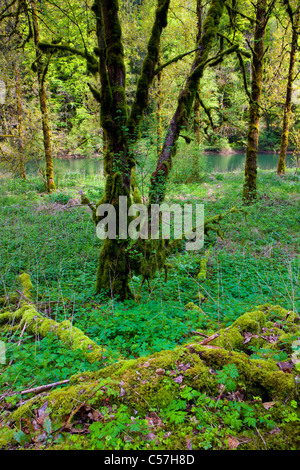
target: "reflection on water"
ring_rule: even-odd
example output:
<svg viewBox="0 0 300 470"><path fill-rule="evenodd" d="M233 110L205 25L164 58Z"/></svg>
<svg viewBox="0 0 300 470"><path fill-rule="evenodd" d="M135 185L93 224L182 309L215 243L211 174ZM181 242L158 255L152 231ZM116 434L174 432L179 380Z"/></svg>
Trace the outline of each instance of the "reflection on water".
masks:
<svg viewBox="0 0 300 470"><path fill-rule="evenodd" d="M221 154L210 154L208 155L201 155L199 159L200 165L202 169L208 172L220 172L244 170L245 166L245 154L231 154L227 155ZM258 154L258 168L262 170L272 170L277 168L278 163L279 155L275 154ZM292 167L293 157L292 155L287 155L286 162L286 167Z"/></svg>
<svg viewBox="0 0 300 470"><path fill-rule="evenodd" d="M103 173L103 161L98 159L93 158L75 159L60 159L54 158L53 161L55 173L62 176L66 173L77 173L84 174L87 176ZM28 174L33 174L37 173L39 168L44 170L45 166L44 161L33 162L35 161L30 161L26 163L26 170Z"/></svg>
<svg viewBox="0 0 300 470"><path fill-rule="evenodd" d="M202 170L210 173L213 172L229 172L243 170L245 165L245 154L207 154L199 156L199 164ZM103 175L103 160L92 158L87 158L83 159L54 159L54 166L56 174L62 176L66 173L79 173L87 176L98 175ZM275 154L258 154L258 168L264 170L272 170L277 168L278 160L279 156ZM41 160L40 162L27 162L26 167L27 174L33 174L37 173L39 167L44 169L44 164ZM292 167L293 158L292 155L288 155L286 163L287 167Z"/></svg>

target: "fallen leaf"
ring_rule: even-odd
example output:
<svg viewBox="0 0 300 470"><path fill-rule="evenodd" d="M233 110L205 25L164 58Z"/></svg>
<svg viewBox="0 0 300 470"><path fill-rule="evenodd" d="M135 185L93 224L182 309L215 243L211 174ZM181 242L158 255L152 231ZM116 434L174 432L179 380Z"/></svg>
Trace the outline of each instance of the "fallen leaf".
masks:
<svg viewBox="0 0 300 470"><path fill-rule="evenodd" d="M280 433L282 431L277 427L273 429L270 431L270 434L275 435Z"/></svg>
<svg viewBox="0 0 300 470"><path fill-rule="evenodd" d="M36 411L36 420L37 424L43 426L44 420L48 415L50 413L46 413L46 412L48 405L48 401L46 401L42 407Z"/></svg>
<svg viewBox="0 0 300 470"><path fill-rule="evenodd" d="M268 410L273 407L276 403L277 402L265 402L264 404L263 402L263 407L267 410Z"/></svg>
<svg viewBox="0 0 300 470"><path fill-rule="evenodd" d="M277 366L281 369L280 370L286 373L292 373L292 369L294 368L294 364L291 362L279 362L281 361L277 362Z"/></svg>
<svg viewBox="0 0 300 470"><path fill-rule="evenodd" d="M191 367L190 363L186 363L188 364L181 364L177 367L179 371L185 372L187 370Z"/></svg>
<svg viewBox="0 0 300 470"><path fill-rule="evenodd" d="M154 412L150 412L148 416L146 416L146 419L149 427L152 426L154 427L159 426L164 427L164 425L162 421Z"/></svg>
<svg viewBox="0 0 300 470"><path fill-rule="evenodd" d="M185 439L187 447L187 450L193 450L193 446L191 441L187 436Z"/></svg>
<svg viewBox="0 0 300 470"><path fill-rule="evenodd" d="M157 437L153 432L152 434L151 432L147 434L146 439L151 441L156 440L156 436Z"/></svg>
<svg viewBox="0 0 300 470"><path fill-rule="evenodd" d="M180 375L174 379L174 383L175 382L179 384L181 384L183 381L183 377L184 379L183 375Z"/></svg>
<svg viewBox="0 0 300 470"><path fill-rule="evenodd" d="M237 448L240 443L237 439L231 436L229 436L228 439L228 445L230 450L233 450Z"/></svg>

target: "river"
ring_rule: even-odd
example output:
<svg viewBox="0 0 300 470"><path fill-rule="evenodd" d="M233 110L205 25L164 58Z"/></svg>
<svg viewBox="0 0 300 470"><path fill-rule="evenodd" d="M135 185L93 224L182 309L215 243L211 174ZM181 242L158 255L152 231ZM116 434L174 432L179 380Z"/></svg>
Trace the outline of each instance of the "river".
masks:
<svg viewBox="0 0 300 470"><path fill-rule="evenodd" d="M219 172L224 172L243 171L245 164L245 154L203 154L199 156L199 163L201 170L208 173ZM59 159L55 158L54 161L55 172L63 174L68 173L79 173L89 175L103 174L103 161L95 158L71 159ZM258 154L258 168L262 170L276 170L279 156L276 154ZM26 167L27 174L33 174L37 172L38 166L45 167L42 161L38 163L34 162L27 162ZM293 156L288 154L286 163L288 167L293 167Z"/></svg>

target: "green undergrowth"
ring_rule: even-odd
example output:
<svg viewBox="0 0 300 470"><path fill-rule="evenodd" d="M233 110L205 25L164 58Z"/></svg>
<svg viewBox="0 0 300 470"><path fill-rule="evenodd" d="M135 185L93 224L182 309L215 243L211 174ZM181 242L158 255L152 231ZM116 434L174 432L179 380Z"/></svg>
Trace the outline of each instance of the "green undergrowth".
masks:
<svg viewBox="0 0 300 470"><path fill-rule="evenodd" d="M224 239L217 238L213 240L207 264L206 279L198 279L204 252L180 252L169 258L171 265L166 283L163 273L154 278L149 291L145 283L139 299L140 278L133 276L131 286L137 300L123 303L93 295L101 241L97 238L88 208L80 206L79 190L83 191L93 201L97 201L103 190L95 179L70 173L60 180L59 190L50 196L42 192L43 183L33 176L28 182L17 179L1 179L0 197L1 243L0 273L0 296L15 290L15 279L23 270L30 274L41 312L58 321L68 320L101 346L106 345L113 356L136 357L180 345L193 328L214 328L232 323L241 313L256 305L268 302L299 311L299 177L290 170L284 178L278 178L273 172L259 171L259 198L255 204L246 208L248 213L246 219L240 214L234 214L222 221ZM206 176L205 182L186 185L169 184L168 200L174 202L190 202L205 203L205 218L242 205L240 198L243 181L242 173L221 173ZM198 306L199 310L187 310L186 305L192 301Z"/></svg>
<svg viewBox="0 0 300 470"><path fill-rule="evenodd" d="M68 321L106 351L105 364L113 367L120 359L132 361L168 350L180 350L190 343L195 331L211 335L219 331L220 337L212 344L224 347L229 336L236 354L246 354L254 360L275 363L289 361L298 333L286 321L281 328L274 324L283 320L279 317L258 325L266 331L244 330L244 334L251 334L251 341L244 343L246 337L232 327L243 313L255 311L257 305L279 305L298 316L300 304L299 291L299 196L300 190L299 177L289 170L283 179L268 171L259 171L259 196L255 204L246 207L247 217L235 213L221 222L225 238L212 237L201 252L180 251L168 259L169 265L167 281L163 271L139 292L141 278L134 276L130 282L135 299L124 302L94 295L96 271L101 242L97 237L88 208L80 206L80 189L95 203L101 196L104 188L93 178L80 179L80 174L67 174L59 181L59 189L52 195L45 194L40 179L32 177L29 181L2 178L0 188L0 277L0 297L8 296L6 304L0 302L0 311L15 311L21 298L16 291L16 277L23 271L30 274L33 286L32 300L41 315L59 323ZM234 445L237 434L242 436L237 448L266 447L259 435L262 427L272 442L265 445L276 447L277 429L284 423L284 438L277 447L288 448L296 445L293 435L296 397L292 394L285 397L286 411L279 402L268 410L263 407L263 401L277 401L259 388L240 402L218 394L217 381L212 389L195 388L192 382L183 385L192 389L193 398L174 400L184 390L166 374L162 389L170 387L172 398L165 406L154 404L153 410L139 409L136 404L109 400L112 408L107 410L106 402L96 403L104 417L95 421L87 440L71 435L69 447L139 448L141 437L145 447L160 448L169 438L169 432L178 439L178 448L188 448L190 440L196 448L226 448ZM1 328L0 339L5 343L7 360L0 373L0 390L7 395L32 387L67 379L76 374L96 374L106 370L103 363L91 363L77 350L71 350L56 337L40 337L11 326ZM240 197L243 183L243 173L207 174L203 182L188 184L169 184L167 202L204 202L206 218L236 207L243 207ZM156 413L165 424L153 433L156 439L149 438L149 413ZM45 425L46 442L54 441L53 429L60 426L50 416ZM223 361L211 367L221 379L234 371L223 370L228 364ZM279 331L281 338L280 347L273 348L272 342L256 336L259 332L270 338ZM24 428L12 431L21 433L14 442L31 443ZM237 389L227 393L236 393L241 376L239 368L238 375L230 378ZM210 248L204 276L198 274L203 271L204 251ZM237 417L235 427L226 427L229 415ZM13 408L21 396L17 395L7 400ZM202 411L204 424L200 425L198 405ZM112 436L112 442L105 441L107 435ZM130 437L124 440L124 429Z"/></svg>
<svg viewBox="0 0 300 470"><path fill-rule="evenodd" d="M299 370L299 342L292 340L299 337L299 319L297 315L278 306L264 305L239 317L230 327L219 331L219 337L206 346L194 338L182 346L136 359L122 360L99 370L82 371L72 376L67 387L28 397L24 403L18 403L18 397L5 396L2 412L2 429L0 433L0 445L4 448L119 450L156 449L263 449L292 450L299 449L299 435L300 409L298 404ZM274 351L286 350L286 362L281 362L270 355L262 359L254 358L249 343L255 343L261 339ZM278 340L273 341L274 332Z"/></svg>

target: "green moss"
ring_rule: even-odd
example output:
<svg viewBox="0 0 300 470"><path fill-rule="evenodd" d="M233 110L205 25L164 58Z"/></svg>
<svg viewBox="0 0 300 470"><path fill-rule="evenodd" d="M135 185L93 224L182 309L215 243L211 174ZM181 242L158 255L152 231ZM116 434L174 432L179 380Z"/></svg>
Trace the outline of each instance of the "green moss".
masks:
<svg viewBox="0 0 300 470"><path fill-rule="evenodd" d="M262 330L265 326L266 322L266 317L264 313L260 310L256 310L252 312L248 312L240 317L229 327L225 329L221 329L219 333L221 335L212 343L230 350L237 350L239 351L248 350L249 344L245 344L245 339L242 333L251 333L254 335L258 335ZM252 338L251 341L251 345L253 345L256 338Z"/></svg>
<svg viewBox="0 0 300 470"><path fill-rule="evenodd" d="M207 267L208 259L210 255L210 249L206 250L205 255L201 260L200 265L200 270L198 274L197 278L203 281L206 279L207 273Z"/></svg>
<svg viewBox="0 0 300 470"><path fill-rule="evenodd" d="M33 287L29 274L23 273L19 276L20 283L21 282L23 294L27 299L31 300Z"/></svg>
<svg viewBox="0 0 300 470"><path fill-rule="evenodd" d="M0 431L0 448L4 449L8 447L11 443L13 439L13 437L16 431L12 429L7 426L4 426Z"/></svg>
<svg viewBox="0 0 300 470"><path fill-rule="evenodd" d="M190 302L184 306L188 310L194 310L200 312L198 313L203 313L203 310L199 307L200 306L193 303L194 302Z"/></svg>
<svg viewBox="0 0 300 470"><path fill-rule="evenodd" d="M80 408L82 403L95 409L114 404L118 406L122 403L138 412L139 416L145 416L151 412L160 417L160 412L179 399L182 390L189 389L208 396L218 398L220 391L216 371L221 371L225 365L235 365L238 372L237 385L245 403L253 401L253 397L261 397L263 402L276 401L283 410L276 414L277 423L284 419L284 404L289 400L298 398L294 374L285 373L279 369L275 361L252 359L247 353L232 350L232 345L238 349L243 348L241 332L251 330L252 334L259 333L266 323L269 314L277 317L280 312L281 319L285 313L280 307L261 306L256 310L246 313L236 320L230 328L222 331L231 336L229 349L211 345L205 346L196 342L167 351L163 351L144 358L120 361L96 372L84 372L72 377L68 387L50 392L47 396L35 396L9 416L9 421L22 428L21 424L31 416L34 408L40 408L46 401L52 423L69 420L71 422L81 416ZM188 435L188 423L177 425L168 425L172 435L170 446L181 449L185 441L181 441L180 435ZM60 334L67 332L71 324L66 321L59 325ZM201 448L201 434L194 436ZM225 343L225 336L220 338ZM295 441L291 432L291 440ZM68 334L69 339L73 337Z"/></svg>
<svg viewBox="0 0 300 470"><path fill-rule="evenodd" d="M24 328L29 332L35 335L39 335L43 337L50 333L54 334L62 341L73 349L81 349L86 356L89 362L101 361L106 353L102 348L89 338L79 329L75 327L68 321L66 321L59 323L51 319L43 317L40 313L38 313L34 306L29 304L23 304L23 306L15 312L6 312L0 315L0 324L11 322L20 321L20 329Z"/></svg>

